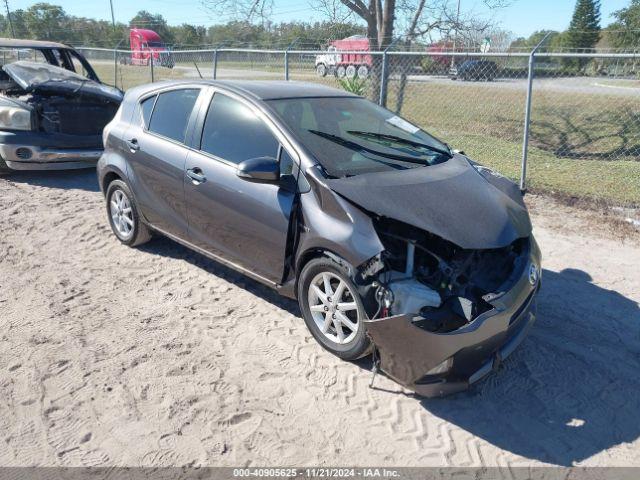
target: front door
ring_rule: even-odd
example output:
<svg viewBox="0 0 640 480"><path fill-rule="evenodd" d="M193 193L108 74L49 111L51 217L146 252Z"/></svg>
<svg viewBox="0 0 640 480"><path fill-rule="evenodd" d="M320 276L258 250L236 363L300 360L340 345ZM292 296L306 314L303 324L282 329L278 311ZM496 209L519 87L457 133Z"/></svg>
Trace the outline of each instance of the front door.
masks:
<svg viewBox="0 0 640 480"><path fill-rule="evenodd" d="M204 117L201 139L187 157L185 176L185 195L187 206L190 239L196 245L204 249L275 283L282 281L289 224L295 190L284 172L281 183L256 183L237 176L237 164L247 159L267 156L276 158L280 155L287 155L271 129L257 111L241 100L216 92Z"/></svg>

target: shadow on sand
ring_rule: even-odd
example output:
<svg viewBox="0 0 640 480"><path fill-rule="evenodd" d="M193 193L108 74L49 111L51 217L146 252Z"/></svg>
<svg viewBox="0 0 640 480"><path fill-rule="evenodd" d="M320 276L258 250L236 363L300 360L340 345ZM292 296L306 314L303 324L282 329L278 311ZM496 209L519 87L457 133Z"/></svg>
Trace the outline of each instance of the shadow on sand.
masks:
<svg viewBox="0 0 640 480"><path fill-rule="evenodd" d="M142 251L171 258L182 259L207 272L246 290L251 293L267 301L277 307L297 316L301 316L297 302L282 296L277 292L271 288L260 283L222 264L210 259L175 242L165 237L158 236L148 243L138 247Z"/></svg>
<svg viewBox="0 0 640 480"><path fill-rule="evenodd" d="M505 450L524 457L562 466L569 466L604 451L617 444L635 441L640 435L640 374L640 310L638 304L616 292L603 289L593 284L588 273L578 270L569 269L559 272L543 271L543 286L538 299L538 319L529 336L516 352L507 360L501 370L467 392L442 399L420 399L422 406L430 412ZM274 291L230 269L189 250L168 239L159 238L141 248L149 253L183 259L250 292L291 313L300 316L296 302L280 296ZM362 369L370 369L370 358L355 362Z"/></svg>
<svg viewBox="0 0 640 480"><path fill-rule="evenodd" d="M504 369L469 391L449 398L422 401L424 408L434 414L503 449L528 458L563 466L570 466L618 444L635 441L640 435L640 374L640 310L637 303L613 291L603 289L593 284L590 275L580 270L568 269L559 272L544 270L542 287L538 299L538 318L528 338L504 365Z"/></svg>
<svg viewBox="0 0 640 480"><path fill-rule="evenodd" d="M18 171L12 172L8 177L2 177L12 182L50 188L67 189L77 189L95 192L99 192L99 187L95 168L77 170L45 171Z"/></svg>

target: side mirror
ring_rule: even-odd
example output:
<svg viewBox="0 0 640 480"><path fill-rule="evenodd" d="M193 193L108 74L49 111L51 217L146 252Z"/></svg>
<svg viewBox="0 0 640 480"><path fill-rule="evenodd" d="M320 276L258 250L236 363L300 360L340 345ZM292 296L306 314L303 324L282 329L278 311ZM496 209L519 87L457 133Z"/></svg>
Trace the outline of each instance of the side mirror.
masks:
<svg viewBox="0 0 640 480"><path fill-rule="evenodd" d="M245 179L251 181L267 183L277 182L280 178L280 167L277 158L265 156L266 157L259 157L246 160L237 165L237 176Z"/></svg>

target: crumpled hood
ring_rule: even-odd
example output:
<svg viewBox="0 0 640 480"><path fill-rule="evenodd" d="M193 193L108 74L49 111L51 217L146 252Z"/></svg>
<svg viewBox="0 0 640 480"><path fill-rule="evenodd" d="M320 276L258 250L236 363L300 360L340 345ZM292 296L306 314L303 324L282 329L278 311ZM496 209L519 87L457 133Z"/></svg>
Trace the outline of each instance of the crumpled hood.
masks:
<svg viewBox="0 0 640 480"><path fill-rule="evenodd" d="M18 61L3 66L2 69L23 89L28 92L61 94L65 95L74 94L80 96L104 99L119 103L123 100L123 93L116 88L99 83L69 70L49 64L29 61Z"/></svg>
<svg viewBox="0 0 640 480"><path fill-rule="evenodd" d="M334 191L367 211L406 223L436 235L466 249L503 248L519 238L528 236L531 232L531 223L519 189L510 181L487 170L477 171L464 156L457 154L446 162L433 166L388 172L372 173L343 178L326 180L327 185Z"/></svg>

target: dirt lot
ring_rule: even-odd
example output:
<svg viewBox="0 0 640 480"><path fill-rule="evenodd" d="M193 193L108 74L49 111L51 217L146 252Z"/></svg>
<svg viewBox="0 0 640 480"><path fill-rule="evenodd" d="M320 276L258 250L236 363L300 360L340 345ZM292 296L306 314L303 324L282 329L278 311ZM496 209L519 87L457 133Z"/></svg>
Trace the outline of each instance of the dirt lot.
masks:
<svg viewBox="0 0 640 480"><path fill-rule="evenodd" d="M530 199L537 236L544 254L543 288L539 298L539 318L528 339L499 372L469 392L441 400L422 400L407 394L391 381L379 376L371 390L368 360L355 364L338 361L315 344L301 320L295 303L166 239L157 239L137 251L120 245L110 233L94 172L20 175L0 180L0 459L0 465L343 465L536 465L640 465L640 272L640 240L624 238L599 217L534 197Z"/></svg>

